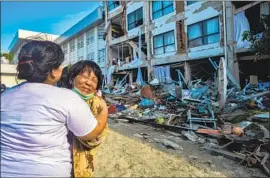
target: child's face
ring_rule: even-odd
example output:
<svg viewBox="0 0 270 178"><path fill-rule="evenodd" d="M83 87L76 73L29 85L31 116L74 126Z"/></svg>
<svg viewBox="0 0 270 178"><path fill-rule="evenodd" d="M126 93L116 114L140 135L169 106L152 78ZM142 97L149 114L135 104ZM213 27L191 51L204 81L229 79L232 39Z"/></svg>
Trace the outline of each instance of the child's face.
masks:
<svg viewBox="0 0 270 178"><path fill-rule="evenodd" d="M87 95L96 92L97 85L98 83L98 79L94 73L93 72L89 73L90 72L86 71L76 76L74 82L74 86L82 92L82 94Z"/></svg>

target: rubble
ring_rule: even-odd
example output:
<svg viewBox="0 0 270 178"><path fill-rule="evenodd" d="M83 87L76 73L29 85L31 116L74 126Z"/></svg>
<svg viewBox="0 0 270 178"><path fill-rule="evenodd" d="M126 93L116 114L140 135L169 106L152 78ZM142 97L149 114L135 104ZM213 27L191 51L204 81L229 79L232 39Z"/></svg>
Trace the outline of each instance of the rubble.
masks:
<svg viewBox="0 0 270 178"><path fill-rule="evenodd" d="M158 142L156 143L161 143L165 146L169 148L171 148L177 150L183 151L183 148L179 145L169 140L165 139L154 139L154 141Z"/></svg>
<svg viewBox="0 0 270 178"><path fill-rule="evenodd" d="M168 130L179 137L183 137L195 143L199 144L205 149L215 153L220 156L228 157L239 161L248 166L260 166L269 176L270 164L270 160L269 156L270 152L269 134L270 126L269 108L270 98L270 85L266 82L260 82L253 76L251 81L242 89L238 86L230 73L227 73L228 81L227 90L221 90L227 92L224 107L220 109L220 99L218 87L218 80L211 80L203 81L199 79L189 82L186 81L179 69L178 74L179 82L173 81L170 83L160 83L159 79L154 79L149 85L127 84L118 82L114 87L106 88L107 94L105 91L105 99L110 106L109 111L112 117L125 119L131 122L137 122ZM154 140L170 148L181 150L181 147L171 140ZM219 66L214 65L217 70ZM143 137L141 134L136 137Z"/></svg>

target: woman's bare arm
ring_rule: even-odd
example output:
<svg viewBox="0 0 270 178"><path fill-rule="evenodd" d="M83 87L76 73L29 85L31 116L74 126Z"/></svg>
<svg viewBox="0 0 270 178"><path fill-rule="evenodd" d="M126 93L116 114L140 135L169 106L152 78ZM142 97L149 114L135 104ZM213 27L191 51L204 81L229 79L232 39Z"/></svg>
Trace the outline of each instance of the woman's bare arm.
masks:
<svg viewBox="0 0 270 178"><path fill-rule="evenodd" d="M105 127L108 121L108 108L106 103L102 98L100 104L100 105L102 109L102 110L98 116L96 118L98 122L98 123L94 130L88 134L84 136L80 137L81 139L86 140L90 140L94 139L99 135L101 134Z"/></svg>

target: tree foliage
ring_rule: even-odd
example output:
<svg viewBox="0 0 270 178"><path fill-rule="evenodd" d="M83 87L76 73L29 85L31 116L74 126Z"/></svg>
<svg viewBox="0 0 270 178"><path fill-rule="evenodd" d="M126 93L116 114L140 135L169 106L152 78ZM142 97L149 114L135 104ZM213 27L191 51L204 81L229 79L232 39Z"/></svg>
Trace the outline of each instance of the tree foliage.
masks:
<svg viewBox="0 0 270 178"><path fill-rule="evenodd" d="M246 40L250 42L251 43L250 50L256 53L257 59L259 59L261 55L270 55L270 14L268 15L262 15L261 19L260 24L256 29L255 31L245 31L243 34L242 39L243 41ZM257 32L263 32L261 33L257 34L259 33Z"/></svg>
<svg viewBox="0 0 270 178"><path fill-rule="evenodd" d="M1 57L4 57L9 61L10 65L13 61L14 54L12 53L1 53Z"/></svg>

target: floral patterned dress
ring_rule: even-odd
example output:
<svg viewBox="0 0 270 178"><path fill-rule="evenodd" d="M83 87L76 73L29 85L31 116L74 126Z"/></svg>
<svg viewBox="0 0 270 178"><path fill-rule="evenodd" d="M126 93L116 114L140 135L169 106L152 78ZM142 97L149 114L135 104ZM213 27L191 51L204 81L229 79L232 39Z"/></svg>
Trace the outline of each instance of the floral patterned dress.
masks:
<svg viewBox="0 0 270 178"><path fill-rule="evenodd" d="M108 124L107 124L104 130L96 139L88 141L83 140L73 135L72 145L73 157L73 176L77 178L80 177L92 177L94 172L94 158L100 145L104 140L109 131ZM103 108L100 105L100 101L101 101L100 97L96 96L94 96L94 97L86 101L86 102L89 106L92 112L95 117L99 115Z"/></svg>

